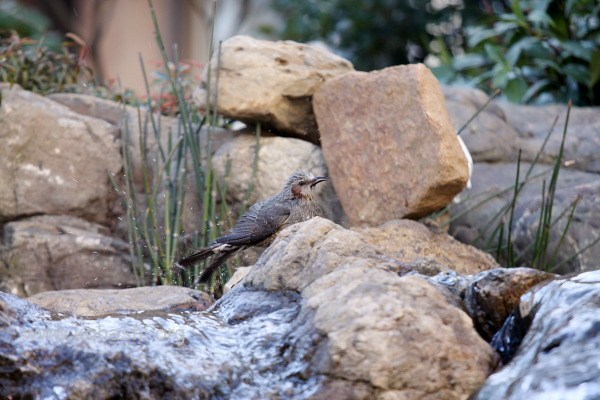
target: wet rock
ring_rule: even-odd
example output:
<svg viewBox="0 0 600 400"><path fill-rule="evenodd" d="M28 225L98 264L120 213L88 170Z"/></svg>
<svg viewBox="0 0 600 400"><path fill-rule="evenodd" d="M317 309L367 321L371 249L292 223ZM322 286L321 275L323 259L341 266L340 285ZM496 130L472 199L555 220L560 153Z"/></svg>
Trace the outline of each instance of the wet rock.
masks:
<svg viewBox="0 0 600 400"><path fill-rule="evenodd" d="M211 99L212 103L217 103L219 114L247 122L262 122L288 135L318 143L319 137L312 109L311 99L316 90L329 78L353 71L352 63L320 48L289 41L272 42L259 40L246 36L235 36L223 42L220 46L221 50L210 61L211 77L210 89L213 94L217 85L217 68L220 64L220 71L218 75L218 101ZM202 107L206 107L207 93L208 69L204 69L202 85L194 93L194 100Z"/></svg>
<svg viewBox="0 0 600 400"><path fill-rule="evenodd" d="M135 286L137 282L132 270L128 250L128 244L122 240L111 237L107 228L74 217L64 216L38 216L7 223L3 228L0 249L0 289L22 296L29 296L43 291L82 288L122 288Z"/></svg>
<svg viewBox="0 0 600 400"><path fill-rule="evenodd" d="M563 215L558 221L553 223L547 256L552 272L561 274L589 270L597 267L596 261L600 255L600 245L597 241L600 231L600 186L598 175L564 168L559 175L552 216L554 220ZM497 212L512 202L513 190L505 190L514 184L517 165L506 163L493 164L475 163L472 181L472 187L461 194L459 202L450 208L450 214L457 216L451 226L450 233L464 243L469 243L481 248L488 247L495 227L498 223ZM512 237L516 254L522 254L517 266L530 266L533 255L531 245L535 239L542 201L541 196L544 179L547 186L552 174L551 167L539 165L532 170L529 181L520 192L515 207ZM561 238L567 226L569 215L574 202L579 198L568 232ZM521 163L521 180L530 167L529 163ZM493 239L494 246L498 239Z"/></svg>
<svg viewBox="0 0 600 400"><path fill-rule="evenodd" d="M392 220L378 227L373 227L356 229L364 240L375 246L388 256L401 260L409 265L418 264L423 268L428 267L432 270L431 275L442 271L453 270L460 274L471 274L499 267L493 258L488 254L471 246L461 243L445 233L415 221L407 220Z"/></svg>
<svg viewBox="0 0 600 400"><path fill-rule="evenodd" d="M504 338L501 343L523 340L511 362L501 370L490 376L474 398L483 400L510 399L592 399L600 397L600 328L600 271L592 271L567 279L553 281L523 296L519 305L519 320L509 319L506 323L518 326L525 323L524 337L513 336ZM516 329L506 331L516 332Z"/></svg>
<svg viewBox="0 0 600 400"><path fill-rule="evenodd" d="M321 135L322 148L337 194L351 223L377 225L392 219L409 218L418 219L444 207L464 188L469 178L467 160L462 150L446 109L439 83L426 66L416 65L392 67L370 73L354 72L328 80L315 94L313 104Z"/></svg>
<svg viewBox="0 0 600 400"><path fill-rule="evenodd" d="M63 314L88 317L95 317L109 314L122 313L136 313L148 311L206 310L213 304L214 299L206 293L188 288L176 286L148 286L135 288L114 290L108 289L79 289L42 292L28 298L27 300L45 309Z"/></svg>
<svg viewBox="0 0 600 400"><path fill-rule="evenodd" d="M319 386L319 376L300 376L307 359L313 355L310 347L300 344L306 337L296 335L301 326L296 318L299 307L297 294L276 293L236 294L232 293L227 301L223 301L219 313L150 311L127 315L116 315L93 318L60 317L5 293L0 293L0 396L18 398L90 398L99 399L122 398L221 398L239 399L260 398L308 398Z"/></svg>
<svg viewBox="0 0 600 400"><path fill-rule="evenodd" d="M459 275L452 271L434 276L427 279L433 283L442 286L450 291L454 297L453 301L466 311L472 319L475 327L484 339L489 340L498 332L506 320L517 306L521 296L535 286L543 282L556 278L556 275L531 268L494 268L474 275L466 276Z"/></svg>
<svg viewBox="0 0 600 400"><path fill-rule="evenodd" d="M530 106L493 100L467 127L461 135L476 162L503 162L516 161L519 149L522 149L522 161L533 162L555 118L559 117L556 128L540 158L544 163L551 164L557 157L565 120L567 107L563 105ZM573 107L571 113L564 151L564 159L574 161L573 168L596 173L600 172L600 144L597 133L600 129L600 118L598 118L598 107ZM445 87L443 89L449 111L456 129L460 129L487 100L488 96L478 89Z"/></svg>
<svg viewBox="0 0 600 400"><path fill-rule="evenodd" d="M3 144L0 149L0 223L37 214L68 214L102 224L111 224L110 217L117 196L109 179L109 174L118 174L123 168L117 130L107 122L75 113L57 102L14 86L2 85L2 103L0 107L0 138Z"/></svg>
<svg viewBox="0 0 600 400"><path fill-rule="evenodd" d="M224 286L224 293L226 293L232 289L248 274L251 269L252 268L248 266L246 267L238 267L234 273Z"/></svg>
<svg viewBox="0 0 600 400"><path fill-rule="evenodd" d="M280 191L290 174L301 169L307 170L318 176L327 175L327 168L320 147L300 139L277 137L261 137L259 142L258 159L254 173L257 141L255 136L247 134L239 134L232 139L224 143L216 152L212 162L213 167L227 192L228 201L235 203L251 205L258 201L274 195ZM344 221L343 212L331 183L327 182L316 187L316 193L317 199L329 218L337 222Z"/></svg>
<svg viewBox="0 0 600 400"><path fill-rule="evenodd" d="M244 399L255 398L323 399L327 397L365 399L381 398L466 399L496 366L497 358L490 346L477 335L467 314L451 304L437 288L418 275L403 275L410 271L362 240L358 233L346 230L321 217L285 229L242 282L217 302L208 312L188 311L149 311L132 314L82 318L57 316L7 294L0 294L0 396L43 397L53 396L57 390L67 398L128 398L143 392L147 397Z"/></svg>

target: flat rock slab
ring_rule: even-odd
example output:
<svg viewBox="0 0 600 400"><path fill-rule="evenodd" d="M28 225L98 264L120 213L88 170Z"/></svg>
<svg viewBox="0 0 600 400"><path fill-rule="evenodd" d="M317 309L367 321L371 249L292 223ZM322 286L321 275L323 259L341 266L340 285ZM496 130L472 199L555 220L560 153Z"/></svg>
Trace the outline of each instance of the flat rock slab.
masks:
<svg viewBox="0 0 600 400"><path fill-rule="evenodd" d="M464 188L468 180L468 165L445 106L445 101L437 80L423 64L393 67L369 73L353 72L329 80L314 94L313 103L320 132L323 151L338 196L351 223L377 225L391 219L410 218L418 219L444 207Z"/></svg>
<svg viewBox="0 0 600 400"><path fill-rule="evenodd" d="M109 174L117 175L123 168L120 150L119 131L111 124L102 120L78 114L58 103L37 94L23 90L16 86L11 88L3 84L0 112L0 196L0 222L37 214L67 214L83 218L87 220L107 225L113 222L107 219L112 211L117 195L109 178Z"/></svg>
<svg viewBox="0 0 600 400"><path fill-rule="evenodd" d="M45 309L63 314L87 317L95 317L109 314L120 313L124 314L151 311L195 310L202 311L208 308L214 301L210 295L193 289L176 286L147 286L138 288L120 289L80 289L42 292L28 298L27 300Z"/></svg>
<svg viewBox="0 0 600 400"><path fill-rule="evenodd" d="M275 129L289 135L318 143L319 137L312 108L311 99L316 90L328 79L354 70L350 62L323 49L290 41L281 41L275 42L259 40L246 36L235 36L221 43L220 52L213 56L209 64L211 81L208 86L208 67L204 71L202 84L194 93L194 100L202 107L207 107L207 89L211 91L211 108L216 102L218 112L222 115L251 123L262 122ZM216 95L218 65L218 98Z"/></svg>

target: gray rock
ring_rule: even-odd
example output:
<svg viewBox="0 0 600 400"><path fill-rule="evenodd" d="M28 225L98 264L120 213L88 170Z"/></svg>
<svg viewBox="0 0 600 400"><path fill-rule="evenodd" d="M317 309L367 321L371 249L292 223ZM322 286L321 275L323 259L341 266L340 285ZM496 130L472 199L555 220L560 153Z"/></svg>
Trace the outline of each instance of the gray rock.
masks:
<svg viewBox="0 0 600 400"><path fill-rule="evenodd" d="M177 286L146 286L137 288L121 289L78 289L42 292L28 298L27 300L47 310L63 314L87 317L96 317L114 313L127 314L138 313L148 311L175 311L189 310L204 311L215 301L210 295L193 289Z"/></svg>
<svg viewBox="0 0 600 400"><path fill-rule="evenodd" d="M199 106L205 108L207 103L208 76L208 67L211 74L210 88L212 97L209 102L218 104L218 112L222 115L246 122L262 122L288 135L318 143L319 136L312 108L311 99L316 90L329 78L353 71L352 63L323 49L290 41L273 42L254 39L247 36L235 36L221 43L220 52L215 53L203 74L203 82L193 95L194 99ZM219 64L218 83L218 98L214 95L217 87L217 72Z"/></svg>
<svg viewBox="0 0 600 400"><path fill-rule="evenodd" d="M0 289L21 296L30 296L43 291L82 288L122 288L134 286L138 283L132 271L128 244L122 240L111 237L107 228L71 216L37 216L5 224L2 233L2 242L0 248Z"/></svg>
<svg viewBox="0 0 600 400"><path fill-rule="evenodd" d="M533 161L551 127L553 120L558 117L556 128L541 156L542 162L552 164L557 157L567 110L566 105L530 106L495 100L472 121L461 135L476 162L503 162L516 161L519 149L522 149L522 161ZM596 173L600 172L600 126L599 107L572 107L564 153L564 159L573 161L573 168ZM487 100L488 96L478 89L443 87L449 112L457 130L464 125Z"/></svg>
<svg viewBox="0 0 600 400"><path fill-rule="evenodd" d="M392 219L409 218L417 219L428 215L446 206L466 185L469 177L468 164L445 107L444 98L437 80L425 65L413 65L392 67L370 73L352 72L329 80L315 93L313 104L321 135L323 151L337 194L351 223L377 225Z"/></svg>
<svg viewBox="0 0 600 400"><path fill-rule="evenodd" d="M600 336L598 328L600 324L600 271L591 271L567 279L557 280L524 295L520 302L518 312L505 323L505 331L495 340L501 351L506 350L502 347L520 343L514 358L500 371L490 376L474 398L478 400L557 399L579 400L600 398Z"/></svg>
<svg viewBox="0 0 600 400"><path fill-rule="evenodd" d="M222 184L226 188L227 200L232 203L239 205L245 203L247 207L279 192L285 183L290 174L301 169L308 170L316 176L329 174L320 147L300 139L277 137L260 137L258 156L255 175L253 170L255 163L257 142L256 137L247 133L241 133L219 147L214 156L212 163L214 169ZM344 218L343 212L330 181L316 187L316 196L328 217L337 222L342 222Z"/></svg>
<svg viewBox="0 0 600 400"><path fill-rule="evenodd" d="M600 233L600 185L597 174L588 173L570 169L562 169L559 176L554 204L553 221L564 212L563 217L553 225L547 259L552 260L551 267L561 265L550 272L564 273L589 270L597 267L596 261L600 255L600 244L597 240ZM502 191L514 184L517 166L507 163L488 164L484 163L475 163L472 181L472 187L461 194L459 203L451 205L450 213L456 217L449 232L463 242L472 244L480 248L496 248L497 238L488 243L499 220L496 216L501 209L511 202L513 190ZM516 252L523 255L518 261L517 266L530 266L532 255L531 245L535 239L541 204L541 193L544 179L549 184L552 172L549 166L538 165L533 169L529 183L525 185L518 198L514 214L513 241ZM561 237L566 227L570 210L578 195L580 198L569 230L561 242ZM521 180L531 164L521 163ZM555 250L560 242L560 250Z"/></svg>
<svg viewBox="0 0 600 400"><path fill-rule="evenodd" d="M64 106L49 99L14 86L2 85L2 103L0 109L0 212L0 223L37 214L68 214L103 224L110 224L114 221L108 219L112 212L117 195L109 179L109 174L119 174L123 167L117 130L107 122L75 113Z"/></svg>

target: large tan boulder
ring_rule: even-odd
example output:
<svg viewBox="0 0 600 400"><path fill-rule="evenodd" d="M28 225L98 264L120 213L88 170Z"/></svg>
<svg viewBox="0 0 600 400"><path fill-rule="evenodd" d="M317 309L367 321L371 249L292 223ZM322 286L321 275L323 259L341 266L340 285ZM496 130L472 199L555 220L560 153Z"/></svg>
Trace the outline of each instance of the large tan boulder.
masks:
<svg viewBox="0 0 600 400"><path fill-rule="evenodd" d="M125 288L145 283L144 277L137 281L132 270L128 243L112 237L106 227L69 216L36 216L11 222L4 225L2 232L3 241L0 245L0 290L22 296L30 296L43 291L83 288Z"/></svg>
<svg viewBox="0 0 600 400"><path fill-rule="evenodd" d="M117 129L107 122L75 113L66 107L42 96L23 90L16 86L1 85L2 103L0 107L0 191L0 222L37 214L69 214L102 224L110 224L109 219L117 195L109 178L109 174L118 175L123 168Z"/></svg>
<svg viewBox="0 0 600 400"><path fill-rule="evenodd" d="M392 67L370 73L354 72L328 80L314 95L313 104L320 131L323 151L337 194L351 223L376 225L392 219L423 217L447 205L465 186L468 180L468 165L445 106L445 101L438 82L430 71L422 64Z"/></svg>
<svg viewBox="0 0 600 400"><path fill-rule="evenodd" d="M469 316L458 307L454 306L440 290L423 276L405 274L410 271L361 239L358 233L344 229L330 221L318 217L285 229L261 257L257 264L230 294L244 289L274 291L284 290L301 293L303 300L300 316L310 316L312 325L323 337L315 336L318 357L311 358L309 369L328 375L315 398L406 399L466 399L496 367L497 357L493 350L477 333Z"/></svg>
<svg viewBox="0 0 600 400"><path fill-rule="evenodd" d="M208 68L204 71L202 84L194 93L194 100L205 109L207 105L207 87L211 92L211 103L218 103L217 109L220 114L246 122L262 122L288 135L302 138L317 143L319 137L312 109L311 99L316 90L329 78L353 71L352 63L323 49L290 41L273 42L254 39L247 36L236 36L222 42L220 54L216 53L209 64L211 77L210 85L208 85ZM218 75L218 97L213 95L217 86L217 66L221 66Z"/></svg>

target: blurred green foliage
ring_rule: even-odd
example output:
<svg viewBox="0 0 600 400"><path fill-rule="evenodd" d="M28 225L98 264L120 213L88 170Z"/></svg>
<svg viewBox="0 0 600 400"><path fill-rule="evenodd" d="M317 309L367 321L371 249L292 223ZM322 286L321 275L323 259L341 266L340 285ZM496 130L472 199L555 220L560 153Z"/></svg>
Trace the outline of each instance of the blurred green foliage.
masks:
<svg viewBox="0 0 600 400"><path fill-rule="evenodd" d="M454 56L448 51L442 50L438 54L442 63L434 71L444 83L466 82L490 92L497 88L501 89L506 98L514 102L535 103L566 102L570 99L577 105L600 105L600 3L596 0L571 0L561 1L539 0L514 0L488 15L476 24L465 28L466 40L464 54Z"/></svg>
<svg viewBox="0 0 600 400"><path fill-rule="evenodd" d="M515 102L537 103L564 102L570 99L577 105L600 104L600 2L593 0L483 0L477 1L455 0L272 0L274 8L284 16L286 24L281 34L284 38L302 41L321 40L352 61L358 70L378 69L393 65L425 61L443 83L476 86L490 93L500 88L505 98Z"/></svg>
<svg viewBox="0 0 600 400"><path fill-rule="evenodd" d="M51 30L51 20L38 10L31 7L27 7L20 3L14 0L0 0L0 30L16 32L19 37L25 37L37 40L43 39L44 45L54 51L60 51L61 47L61 43L60 34Z"/></svg>
<svg viewBox="0 0 600 400"><path fill-rule="evenodd" d="M284 16L286 24L281 36L286 38L303 42L314 40L321 40L338 51L343 56L352 61L356 69L363 70L381 69L388 66L423 61L428 52L429 43L436 37L442 37L446 47L451 48L461 45L460 29L461 15L471 12L463 8L462 1L448 1L441 7L436 6L441 1L373 0L367 1L355 0L273 0L273 7Z"/></svg>
<svg viewBox="0 0 600 400"><path fill-rule="evenodd" d="M16 83L28 90L43 94L76 90L81 79L91 80L92 73L90 69L80 64L78 57L68 52L64 46L58 52L47 48L42 42L27 38L22 38L14 31L0 31L0 82Z"/></svg>

